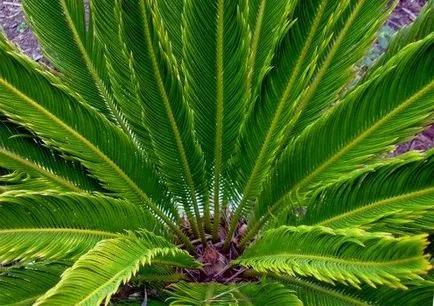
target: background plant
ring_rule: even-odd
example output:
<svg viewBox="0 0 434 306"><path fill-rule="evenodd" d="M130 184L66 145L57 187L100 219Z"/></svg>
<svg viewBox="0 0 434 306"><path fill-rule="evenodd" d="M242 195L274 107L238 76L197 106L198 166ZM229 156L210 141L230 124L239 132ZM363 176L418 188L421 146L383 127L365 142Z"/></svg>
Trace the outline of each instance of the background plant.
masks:
<svg viewBox="0 0 434 306"><path fill-rule="evenodd" d="M432 172L433 152L412 153L389 159L382 158L397 142L408 139L431 121L434 108L434 1L429 1L418 20L391 39L386 52L356 84L351 84L358 72L355 68L365 56L392 8L387 0L306 1L186 0L116 0L90 1L89 13L81 0L27 0L23 4L30 23L55 70L35 64L4 39L0 38L0 138L1 191L0 198L0 300L1 304L70 305L96 305L118 301L136 291L145 304L200 305L366 305L430 305L433 295L434 280L430 270L429 239L434 223L434 178Z"/></svg>

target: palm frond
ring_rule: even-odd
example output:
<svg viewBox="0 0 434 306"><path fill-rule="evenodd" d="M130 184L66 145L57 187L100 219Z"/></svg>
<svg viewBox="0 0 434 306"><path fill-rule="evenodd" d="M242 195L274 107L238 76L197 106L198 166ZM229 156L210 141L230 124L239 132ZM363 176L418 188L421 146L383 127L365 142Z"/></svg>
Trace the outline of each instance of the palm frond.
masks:
<svg viewBox="0 0 434 306"><path fill-rule="evenodd" d="M185 76L185 95L187 102L192 108L194 112L195 127L199 141L204 152L209 181L213 190L212 195L214 203L214 233L215 239L220 218L219 216L223 194L232 188L229 183L224 177L230 157L234 150L243 118L249 95L249 90L247 86L248 68L248 49L250 44L248 32L247 7L246 1L228 1L220 0L216 2L211 1L187 0L184 5L183 28L183 72Z"/></svg>
<svg viewBox="0 0 434 306"><path fill-rule="evenodd" d="M264 90L246 122L241 139L240 157L236 164L240 169L239 180L242 197L234 218L238 219L244 211L249 211L258 196L274 162L288 142L321 116L322 111L337 99L340 92L356 74L353 67L374 40L376 31L384 21L387 15L385 8L388 0L374 1L357 0L339 1L317 0L313 1L299 1L293 15L295 21L279 48L272 64L274 68L265 79L263 86ZM233 231L236 224L234 219L231 227Z"/></svg>
<svg viewBox="0 0 434 306"><path fill-rule="evenodd" d="M0 209L2 217L0 221L0 262L5 263L15 260L28 260L40 258L53 259L75 258L86 252L102 239L117 237L124 234L126 230L137 230L143 228L159 232L159 224L152 223L153 219L149 217L149 212L145 212L136 206L131 204L124 200L119 200L99 195L68 193L35 193L12 192L0 194Z"/></svg>
<svg viewBox="0 0 434 306"><path fill-rule="evenodd" d="M382 287L377 290L370 288L363 288L362 292L360 292L360 296L370 300L374 303L380 305L425 305L429 306L433 303L434 295L434 275L431 270L426 279L420 280L409 281L405 284L408 290L390 290L390 288Z"/></svg>
<svg viewBox="0 0 434 306"><path fill-rule="evenodd" d="M23 7L33 30L39 39L48 58L61 73L65 82L90 105L94 107L100 112L117 123L128 133L128 129L123 123L109 89L110 84L108 80L101 46L97 46L98 41L93 38L93 28L87 30L84 1L78 0L71 1L67 0L46 1L24 0ZM92 17L90 22L92 25Z"/></svg>
<svg viewBox="0 0 434 306"><path fill-rule="evenodd" d="M170 283L174 283L183 280L187 277L181 273L177 273L173 267L161 266L145 266L138 271L137 275L132 278L132 284L137 285L146 284L146 287L154 288L159 289L165 284Z"/></svg>
<svg viewBox="0 0 434 306"><path fill-rule="evenodd" d="M99 115L92 109L74 99L66 93L51 84L59 84L54 76L38 71L38 67L34 64L16 54L7 51L7 46L0 45L5 48L0 51L2 62L0 69L0 105L4 113L10 118L34 132L47 143L76 158L91 171L93 175L103 182L106 189L116 192L137 205L147 205L162 220L189 245L189 241L170 218L177 215L176 209L171 202L166 199L164 187L159 181L152 167L141 152L136 150L134 144L121 130Z"/></svg>
<svg viewBox="0 0 434 306"><path fill-rule="evenodd" d="M117 291L120 285L129 281L141 266L158 265L166 265L180 267L198 267L198 263L184 251L177 248L165 240L150 233L139 236L133 236L102 241L90 251L79 259L73 266L64 272L59 283L40 298L34 305L98 305L103 302L107 305L111 296Z"/></svg>
<svg viewBox="0 0 434 306"><path fill-rule="evenodd" d="M205 174L204 158L194 136L192 113L182 96L182 89L178 68L173 59L172 49L157 6L154 1L144 0L122 1L122 14L125 33L125 42L133 58L133 67L140 85L140 95L144 110L144 121L149 133L157 159L156 164L161 170L162 179L166 182L176 202L182 203L195 232L199 232L204 240L200 211L201 201L197 194L204 194ZM196 217L194 221L192 210Z"/></svg>
<svg viewBox="0 0 434 306"><path fill-rule="evenodd" d="M305 216L296 221L299 224L327 226L336 229L343 229L349 227L355 227L375 231L385 231L399 234L406 233L421 233L434 231L434 179L433 175L434 159L434 150L423 154L410 154L404 161L398 160L393 163L376 167L370 172L359 176L349 181L338 183L318 192L306 203L307 211Z"/></svg>
<svg viewBox="0 0 434 306"><path fill-rule="evenodd" d="M335 306L337 305L348 306L361 305L359 306L376 305L380 306L399 305L424 305L428 306L432 304L434 285L431 274L426 280L419 280L405 281L404 284L408 289L394 289L384 286L374 288L364 285L361 290L341 285L334 286L311 278L306 278L286 276L272 276L277 280L283 283L291 289L297 292L301 299L307 305Z"/></svg>
<svg viewBox="0 0 434 306"><path fill-rule="evenodd" d="M42 177L33 177L26 173L18 171L13 171L8 173L0 175L0 194L6 192L17 191L30 190L35 192L42 191L46 191L54 188L53 185Z"/></svg>
<svg viewBox="0 0 434 306"><path fill-rule="evenodd" d="M144 112L144 108L139 97L138 82L135 72L132 66L132 58L125 43L125 32L121 12L119 0L109 0L107 1L90 1L90 8L94 25L95 37L104 48L104 56L106 61L108 77L109 77L112 91L120 111L127 122L138 142L138 146L144 149L148 156L152 156L153 149L148 130L143 123Z"/></svg>
<svg viewBox="0 0 434 306"><path fill-rule="evenodd" d="M284 67L289 59L290 65L290 71L294 71L290 78L296 78L296 81L290 79L293 83L292 92L288 95L291 102L287 125L280 140L283 148L294 138L300 134L305 128L320 118L324 109L332 106L339 98L344 88L355 78L359 71L356 65L369 50L377 37L377 32L387 19L395 6L389 1L368 1L351 0L342 2L328 1L315 1L318 12L324 9L324 17L318 26L324 25L324 28L318 28L316 33L308 32L312 37L311 45L305 46L299 46L293 41L304 40L305 29L302 25L299 29L296 25L282 45L283 56L274 63L278 67ZM302 3L297 9L295 16L302 16L311 9L312 4ZM288 76L282 68L275 77L279 83L283 75L283 84L288 86ZM304 62L296 62L292 53L302 56L304 50ZM272 75L269 82L273 82ZM286 91L289 87L283 87Z"/></svg>
<svg viewBox="0 0 434 306"><path fill-rule="evenodd" d="M297 292L298 295L305 305L337 306L366 306L370 304L370 300L367 300L361 297L357 294L361 290L342 285L341 287L318 281L311 278L304 278L289 276L274 276L275 279L280 281L293 290ZM397 292L390 288L386 288L392 292Z"/></svg>
<svg viewBox="0 0 434 306"><path fill-rule="evenodd" d="M161 16L164 28L167 30L168 39L173 49L173 54L178 64L182 63L183 52L182 48L182 19L184 7L184 0L173 0L169 1L155 1L155 3ZM179 72L182 73L182 71Z"/></svg>
<svg viewBox="0 0 434 306"><path fill-rule="evenodd" d="M249 74L248 85L252 92L252 100L255 101L260 91L262 82L264 78L272 69L271 63L275 55L277 47L287 32L292 22L292 14L298 1L296 0L283 1L275 0L273 1L261 0L248 1L249 9L249 25L251 32L252 39L249 54L249 67L252 71Z"/></svg>
<svg viewBox="0 0 434 306"><path fill-rule="evenodd" d="M42 143L37 141L34 137L10 123L3 120L0 123L0 166L12 170L24 171L37 180L39 184L44 183L46 189L57 189L65 191L73 191L78 192L83 191L102 191L96 182L86 175L86 170L78 164L63 159L54 151L43 147Z"/></svg>
<svg viewBox="0 0 434 306"><path fill-rule="evenodd" d="M253 283L249 284L245 283L224 285L216 283L198 284L181 282L172 286L169 292L170 296L167 301L173 306L190 305L194 306L209 305L248 305L267 306L278 305L299 306L303 305L291 289L289 290L283 286L275 283L255 284Z"/></svg>
<svg viewBox="0 0 434 306"><path fill-rule="evenodd" d="M290 275L312 276L319 280L331 283L339 282L359 288L363 282L373 287L377 285L385 285L395 288L405 288L401 281L411 279L419 279L421 274L425 274L431 267L424 253L427 242L427 235L416 235L409 237L394 238L392 235L384 233L369 233L359 229L351 229L335 230L323 227L311 227L307 226L293 227L284 226L268 231L238 259L233 263L252 268L259 272L267 272Z"/></svg>
<svg viewBox="0 0 434 306"><path fill-rule="evenodd" d="M68 266L62 263L36 263L21 267L13 267L5 269L0 275L0 304L3 306L30 306L40 296L55 285L60 279L60 277L63 272Z"/></svg>
<svg viewBox="0 0 434 306"><path fill-rule="evenodd" d="M431 68L434 64L432 54L434 47L434 34L430 34L424 39L409 45L393 57L366 82L351 93L339 104L324 114L322 118L309 128L295 141L290 145L278 163L263 193L259 199L255 218L262 218L259 222L255 221L249 236L263 224L280 208L303 199L304 195L320 185L324 185L354 176L354 171L364 171L365 164L377 154L381 154L399 141L411 136L426 125L434 108L432 102L434 90L434 81ZM326 135L335 135L332 140Z"/></svg>

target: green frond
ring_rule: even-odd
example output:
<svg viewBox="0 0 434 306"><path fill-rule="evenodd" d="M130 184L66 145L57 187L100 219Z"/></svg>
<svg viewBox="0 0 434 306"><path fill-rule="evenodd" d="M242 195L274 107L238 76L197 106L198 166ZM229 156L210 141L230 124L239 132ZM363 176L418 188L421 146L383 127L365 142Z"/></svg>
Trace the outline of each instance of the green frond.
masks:
<svg viewBox="0 0 434 306"><path fill-rule="evenodd" d="M205 185L205 168L203 155L194 136L193 123L193 115L182 95L182 88L178 68L174 62L172 50L155 1L144 0L122 1L122 15L125 34L125 42L133 58L133 67L140 85L139 89L144 111L144 122L149 132L157 160L155 162L157 167L161 168L161 179L166 182L176 203L184 205L184 209L193 225L193 231L197 229L203 238L202 222L200 220L200 213L201 199L197 197L199 193L206 198ZM194 223L193 215L197 216Z"/></svg>
<svg viewBox="0 0 434 306"><path fill-rule="evenodd" d="M133 58L125 43L125 34L126 32L121 9L121 5L119 0L108 0L106 1L92 1L89 3L94 25L95 37L104 48L104 55L107 66L107 72L110 80L112 92L122 114L132 131L139 147L145 151L146 155L155 161L153 145L150 138L149 132L144 121L144 106L140 98L139 85L136 73L133 66Z"/></svg>
<svg viewBox="0 0 434 306"><path fill-rule="evenodd" d="M167 301L173 306L182 306L186 305L193 306L211 305L220 306L236 305L245 306L249 305L254 306L272 306L276 305L299 306L303 304L292 291L279 284L275 283L256 284L254 283L244 283L224 285L216 283L200 284L182 282L172 286L168 292L170 296Z"/></svg>
<svg viewBox="0 0 434 306"><path fill-rule="evenodd" d="M93 39L93 33L92 29L86 30L86 20L83 0L46 0L41 1L25 0L23 4L23 8L35 34L37 35L47 57L62 74L62 77L68 86L79 95L90 105L106 116L122 126L122 122L109 89L110 84L107 78L104 59L101 51L101 46L97 46L97 40Z"/></svg>
<svg viewBox="0 0 434 306"><path fill-rule="evenodd" d="M33 177L26 173L18 171L13 171L0 176L0 194L7 192L15 191L30 190L35 192L48 190L54 187L47 181L41 177Z"/></svg>
<svg viewBox="0 0 434 306"><path fill-rule="evenodd" d="M150 286L148 287L159 289L166 284L170 283L174 283L185 279L187 277L181 273L177 273L172 267L162 266L145 266L140 269L135 277L133 277L132 282L135 285L146 284L146 287Z"/></svg>
<svg viewBox="0 0 434 306"><path fill-rule="evenodd" d="M367 230L393 232L398 234L405 233L421 233L434 231L434 179L432 170L434 166L434 150L423 154L413 153L403 160L398 159L394 162L376 167L369 172L356 177L351 180L338 183L318 192L305 204L308 208L305 216L295 222L299 224L327 226L336 229L342 229L350 227L362 228Z"/></svg>
<svg viewBox="0 0 434 306"><path fill-rule="evenodd" d="M431 306L433 302L434 296L434 275L431 271L429 276L424 280L420 280L410 281L406 283L408 290L399 290L391 291L390 289L383 287L378 290L375 290L371 288L363 288L361 295L367 298L371 298L376 304L381 305L410 305Z"/></svg>
<svg viewBox="0 0 434 306"><path fill-rule="evenodd" d="M232 189L231 182L225 179L224 175L228 168L228 162L234 150L249 96L249 90L247 86L248 68L248 50L250 43L248 32L247 7L246 1L229 1L221 0L215 1L187 0L184 5L183 22L183 73L185 77L185 98L194 111L194 120L196 132L204 153L212 196L214 207L215 220L220 220L219 216L223 195L229 192L228 189ZM217 232L218 222L214 222L214 233Z"/></svg>
<svg viewBox="0 0 434 306"><path fill-rule="evenodd" d="M376 288L369 287L365 285L361 289L357 289L342 285L335 286L309 278L272 276L277 280L283 283L291 289L295 291L302 301L307 305L335 306L374 305L382 306L401 305L408 305L431 306L434 293L434 283L431 275L425 280L419 280L405 281L404 284L409 289L394 289L384 286Z"/></svg>
<svg viewBox="0 0 434 306"><path fill-rule="evenodd" d="M182 47L182 19L184 7L184 0L176 0L166 1L156 0L155 3L159 12L161 16L164 28L167 30L168 39L173 49L173 54L178 64L182 63L183 52Z"/></svg>
<svg viewBox="0 0 434 306"><path fill-rule="evenodd" d="M261 85L264 78L272 69L271 63L275 55L277 47L287 32L292 22L292 14L297 4L298 0L288 0L284 1L278 0L254 0L248 1L249 11L249 25L251 32L251 44L249 54L249 67L251 71L249 74L248 85L252 92L252 99L254 102L259 94L260 96Z"/></svg>
<svg viewBox="0 0 434 306"><path fill-rule="evenodd" d="M153 231L158 230L158 225L153 222L148 213L124 200L119 200L99 195L68 193L35 193L12 192L0 194L0 212L2 217L0 221L0 263L6 263L15 260L28 260L41 258L51 259L75 258L86 252L102 239L117 237L129 230L148 229Z"/></svg>
<svg viewBox="0 0 434 306"><path fill-rule="evenodd" d="M312 3L301 2L294 15L300 23L299 27L295 24L282 45L282 56L274 63L279 69L274 76L270 75L270 83L277 82L276 88L279 93L288 94L288 104L287 123L282 134L280 152L297 136L308 126L320 118L324 110L332 106L339 98L343 90L358 74L359 70L356 66L372 46L377 37L377 32L387 19L394 8L393 1L348 0L344 1L317 0ZM313 10L322 18L315 30L314 24L306 29L307 24L314 18L305 20L305 13ZM311 41L304 44L297 44L298 40L304 41L311 36ZM287 71L292 71L289 77ZM285 91L291 89L291 92Z"/></svg>
<svg viewBox="0 0 434 306"><path fill-rule="evenodd" d="M96 182L86 175L86 169L76 163L64 160L54 151L43 147L43 144L23 130L4 120L0 121L0 166L11 170L24 171L32 176L34 183L45 185L45 189L54 189L77 192L82 191L102 191ZM27 185L28 190L34 190L31 185ZM22 186L22 190L27 189Z"/></svg>
<svg viewBox="0 0 434 306"><path fill-rule="evenodd" d="M290 145L277 164L275 170L258 202L255 218L263 218L258 222L254 222L253 230L257 229L282 207L300 201L306 193L320 186L354 176L354 171L363 171L370 159L376 160L375 156L393 147L392 145L412 135L426 125L434 108L432 101L434 92L434 80L431 68L434 64L432 55L434 50L434 34L430 34L424 39L409 45L392 58L368 80L344 98L344 100L330 110L324 113L320 120L310 127Z"/></svg>
<svg viewBox="0 0 434 306"><path fill-rule="evenodd" d="M241 146L236 166L240 168L239 182L243 197L239 210L236 215L240 215L241 209L249 210L253 203L252 199L258 196L280 149L287 141L285 134L296 135L321 115L321 111L336 98L341 88L345 86L356 72L351 72L351 68L369 46L377 29L386 15L384 11L386 1L357 1L353 0L339 1L316 0L314 1L299 1L293 14L294 23L283 40L272 63L273 68L262 84L263 89L259 98L245 124L241 138Z"/></svg>
<svg viewBox="0 0 434 306"><path fill-rule="evenodd" d="M14 268L16 267L7 268L5 272L0 273L0 305L5 306L29 306L33 304L37 298L51 288L60 280L60 276L68 266L61 263L35 263L22 267Z"/></svg>
<svg viewBox="0 0 434 306"><path fill-rule="evenodd" d="M147 161L144 156L124 133L92 109L79 102L52 84L59 84L54 76L40 72L34 64L15 54L2 49L0 53L2 64L0 68L0 106L3 112L10 118L33 131L49 145L53 146L77 158L96 177L103 182L106 189L116 192L137 205L146 205L181 237L183 236L179 229L170 219L170 215L177 215L172 203L165 198L165 188L158 179L152 167Z"/></svg>
<svg viewBox="0 0 434 306"><path fill-rule="evenodd" d="M419 279L421 274L425 274L431 267L424 253L424 249L427 245L427 235L418 235L407 237L395 238L391 235L386 233L369 233L359 229L352 229L334 230L330 228L305 226L295 227L282 226L276 229L268 231L238 259L233 263L252 268L259 272L268 272L286 275L312 276L319 280L331 283L339 282L359 288L362 283L366 283L371 286L386 285L395 288L405 288L401 281L411 279Z"/></svg>
<svg viewBox="0 0 434 306"><path fill-rule="evenodd" d="M35 305L98 305L103 303L107 305L111 297L117 290L120 285L129 281L137 272L141 266L162 265L196 268L199 264L184 251L180 250L165 240L150 233L143 236L119 238L102 241L96 245L93 249L76 261L74 265L63 273L62 278L58 284L36 301Z"/></svg>
<svg viewBox="0 0 434 306"><path fill-rule="evenodd" d="M289 288L295 291L305 305L337 306L366 306L370 305L370 301L364 299L357 294L360 290L345 286L336 286L328 284L329 283L320 282L314 279L304 278L289 276L273 276L273 278L282 282ZM386 288L393 293L397 291L390 288Z"/></svg>

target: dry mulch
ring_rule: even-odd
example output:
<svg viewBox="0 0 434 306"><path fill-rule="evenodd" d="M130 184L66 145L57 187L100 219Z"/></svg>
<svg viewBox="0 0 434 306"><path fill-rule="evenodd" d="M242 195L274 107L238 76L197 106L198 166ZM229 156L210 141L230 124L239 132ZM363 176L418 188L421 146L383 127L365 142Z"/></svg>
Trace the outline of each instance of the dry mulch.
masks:
<svg viewBox="0 0 434 306"><path fill-rule="evenodd" d="M7 0L9 1L0 0L0 23L9 39L19 46L23 51L35 61L47 64L49 62L43 57L41 49L36 39L33 35L23 15L20 0ZM392 33L400 28L409 24L415 20L421 9L427 0L401 0L399 4L383 29ZM434 125L422 133L416 136L412 141L398 146L395 154L403 153L409 150L425 150L434 146ZM375 46L380 50L373 53L373 57L377 57L382 50L380 43Z"/></svg>

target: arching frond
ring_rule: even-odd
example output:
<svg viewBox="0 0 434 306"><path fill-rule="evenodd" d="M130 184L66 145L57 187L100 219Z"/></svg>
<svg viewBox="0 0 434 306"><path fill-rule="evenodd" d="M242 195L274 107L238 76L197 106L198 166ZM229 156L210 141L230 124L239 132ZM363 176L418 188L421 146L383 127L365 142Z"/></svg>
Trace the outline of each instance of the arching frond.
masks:
<svg viewBox="0 0 434 306"><path fill-rule="evenodd" d="M404 283L408 289L392 289L385 286L374 288L363 286L362 289L355 289L347 286L339 285L335 286L309 278L275 276L274 278L280 281L296 292L302 301L307 305L336 306L336 305L349 306L360 305L358 306L376 305L380 306L399 305L431 305L433 297L434 283L429 276L427 280L421 280L405 281Z"/></svg>
<svg viewBox="0 0 434 306"><path fill-rule="evenodd" d="M248 85L252 93L252 100L255 101L260 91L262 82L264 78L272 69L271 63L275 55L277 47L290 27L292 20L292 14L297 4L298 0L289 0L285 1L275 0L269 1L263 0L248 1L249 15L249 25L251 32L251 44L249 52L249 68L252 70L249 74Z"/></svg>
<svg viewBox="0 0 434 306"><path fill-rule="evenodd" d="M263 217L261 221L254 222L253 231L281 207L300 200L300 196L319 186L354 176L351 172L363 169L370 158L382 153L398 141L413 134L424 126L433 110L434 78L430 68L434 65L432 54L434 47L434 34L430 34L424 39L409 45L390 60L362 86L352 92L339 104L324 114L322 118L303 133L286 151L278 163L267 187L259 199L256 214L257 218ZM326 135L334 135L332 140Z"/></svg>
<svg viewBox="0 0 434 306"><path fill-rule="evenodd" d="M68 266L61 263L34 263L26 266L17 268L13 267L5 269L3 272L0 267L0 305L5 306L30 306L40 296L55 285L60 279L60 275Z"/></svg>
<svg viewBox="0 0 434 306"><path fill-rule="evenodd" d="M157 226L149 216L139 208L123 200L118 200L100 195L95 195L68 193L59 194L39 193L14 193L0 194L0 212L2 217L0 221L0 262L5 263L15 260L27 260L40 258L51 259L76 258L91 249L99 240L121 236L127 230L136 230L142 228L154 230Z"/></svg>
<svg viewBox="0 0 434 306"><path fill-rule="evenodd" d="M43 147L42 143L37 141L33 136L29 135L12 124L5 121L0 121L0 166L12 170L24 171L29 174L40 184L44 184L46 189L57 189L65 191L73 191L78 192L83 190L88 191L97 191L101 189L96 182L86 175L86 170L78 164L63 160L55 151ZM29 187L29 190L35 190Z"/></svg>
<svg viewBox="0 0 434 306"><path fill-rule="evenodd" d="M252 283L244 283L224 285L216 283L198 284L182 282L172 286L169 291L170 297L167 299L171 306L191 305L196 306L207 305L211 306L218 305L232 305L271 306L278 305L299 306L304 305L297 297L292 290L289 290L283 286L275 283L256 284Z"/></svg>
<svg viewBox="0 0 434 306"><path fill-rule="evenodd" d="M355 289L345 286L340 287L328 284L329 283L320 282L314 279L286 276L275 276L275 278L283 283L296 292L305 305L337 306L366 306L370 304L370 301L362 298L358 295L359 289ZM388 288L389 291L396 292L389 288Z"/></svg>
<svg viewBox="0 0 434 306"><path fill-rule="evenodd" d="M388 0L374 1L357 0L339 1L316 0L314 1L299 1L293 14L295 22L284 39L272 64L274 68L264 81L263 92L246 122L241 139L240 157L236 164L241 170L238 179L242 199L235 214L235 219L239 218L244 211L249 211L260 192L274 162L288 142L321 116L323 110L337 99L340 92L357 73L352 69L354 65L368 49L375 37L376 32L384 21L387 15L385 8ZM234 220L231 229L235 227L237 220Z"/></svg>
<svg viewBox="0 0 434 306"><path fill-rule="evenodd" d="M23 7L25 12L34 31L42 45L46 55L56 68L60 70L66 83L90 105L94 107L100 112L127 130L123 123L109 89L110 84L107 78L104 59L101 48L97 45L98 41L94 39L92 24L87 31L84 1L80 0L73 1L67 0L44 1L24 0ZM52 31L53 27L57 31Z"/></svg>
<svg viewBox="0 0 434 306"><path fill-rule="evenodd" d="M396 238L389 234L383 233L370 233L357 229L351 229L335 230L323 227L310 227L306 226L294 227L283 226L276 229L268 231L238 259L234 262L240 265L250 267L259 272L268 272L293 275L312 276L319 280L331 283L339 282L359 288L362 283L366 283L374 287L378 285L385 285L396 288L405 288L401 281L409 279L418 279L420 274L425 274L431 267L424 253L428 238L424 235Z"/></svg>
<svg viewBox="0 0 434 306"><path fill-rule="evenodd" d="M112 91L123 117L127 122L137 140L139 147L144 150L147 155L155 159L153 147L148 130L144 123L144 107L140 98L139 85L136 73L133 66L133 59L125 43L125 27L122 16L120 1L116 0L109 0L105 1L93 1L89 2L94 24L95 38L99 40L101 45L104 46L104 55L107 66L107 72L109 76Z"/></svg>
<svg viewBox="0 0 434 306"><path fill-rule="evenodd" d="M306 205L308 207L306 215L298 220L298 224L319 225L335 228L355 227L370 230L398 233L430 232L434 230L434 151L423 154L411 154L404 162L399 160L391 164L374 168L373 171L357 177L352 180L330 186L324 190L316 193Z"/></svg>
<svg viewBox="0 0 434 306"><path fill-rule="evenodd" d="M100 242L97 246L81 258L70 268L63 273L61 281L38 300L34 305L98 305L103 302L107 305L111 296L115 293L120 285L129 281L141 266L158 265L166 265L180 267L198 267L198 263L184 251L177 248L163 239L147 232L144 236L112 239Z"/></svg>
<svg viewBox="0 0 434 306"><path fill-rule="evenodd" d="M41 191L45 191L53 187L45 180L41 177L38 178L32 177L29 174L17 171L14 171L0 176L0 194L2 193L14 191L31 190L35 192Z"/></svg>
<svg viewBox="0 0 434 306"><path fill-rule="evenodd" d="M220 189L231 188L223 176L234 149L244 115L243 115L249 95L247 86L248 68L247 60L249 44L248 26L246 1L227 1L223 0L215 1L187 0L184 5L183 26L183 72L185 76L185 98L194 111L195 126L198 138L204 152L210 186L214 203L214 220L220 220L219 215L223 193ZM214 233L216 238L219 221L214 223Z"/></svg>
<svg viewBox="0 0 434 306"><path fill-rule="evenodd" d="M425 305L429 306L433 303L434 295L434 275L431 270L430 274L423 280L419 280L409 281L405 284L408 288L408 290L390 290L390 288L381 287L376 290L372 288L364 288L360 294L363 298L373 300L373 304L384 305Z"/></svg>
<svg viewBox="0 0 434 306"><path fill-rule="evenodd" d="M167 30L168 39L173 49L173 54L178 64L181 64L183 55L182 46L182 19L184 7L184 0L180 0L162 1L159 0L154 2L157 5L159 13L161 16L164 28Z"/></svg>
<svg viewBox="0 0 434 306"><path fill-rule="evenodd" d="M126 45L133 58L133 68L136 73L139 83L140 96L144 111L144 122L149 132L157 159L155 162L161 170L161 177L166 182L176 202L182 203L195 232L199 232L204 240L204 236L200 214L201 199L197 195L204 195L205 173L204 157L194 136L192 113L182 95L182 88L177 65L174 61L171 46L158 9L154 1L144 0L122 1L122 12L125 40ZM192 219L193 215L197 216L196 220Z"/></svg>
<svg viewBox="0 0 434 306"><path fill-rule="evenodd" d="M99 115L94 110L87 107L55 87L52 83L58 84L55 77L38 71L36 65L13 53L7 52L7 46L1 46L5 49L0 50L2 61L0 68L0 107L7 116L33 131L47 143L79 159L92 173L96 177L102 181L107 189L118 193L137 205L146 205L189 245L189 242L179 229L170 219L170 213L175 216L177 212L170 201L163 201L165 191L152 169L141 152L137 151L131 140L123 134L121 130Z"/></svg>

